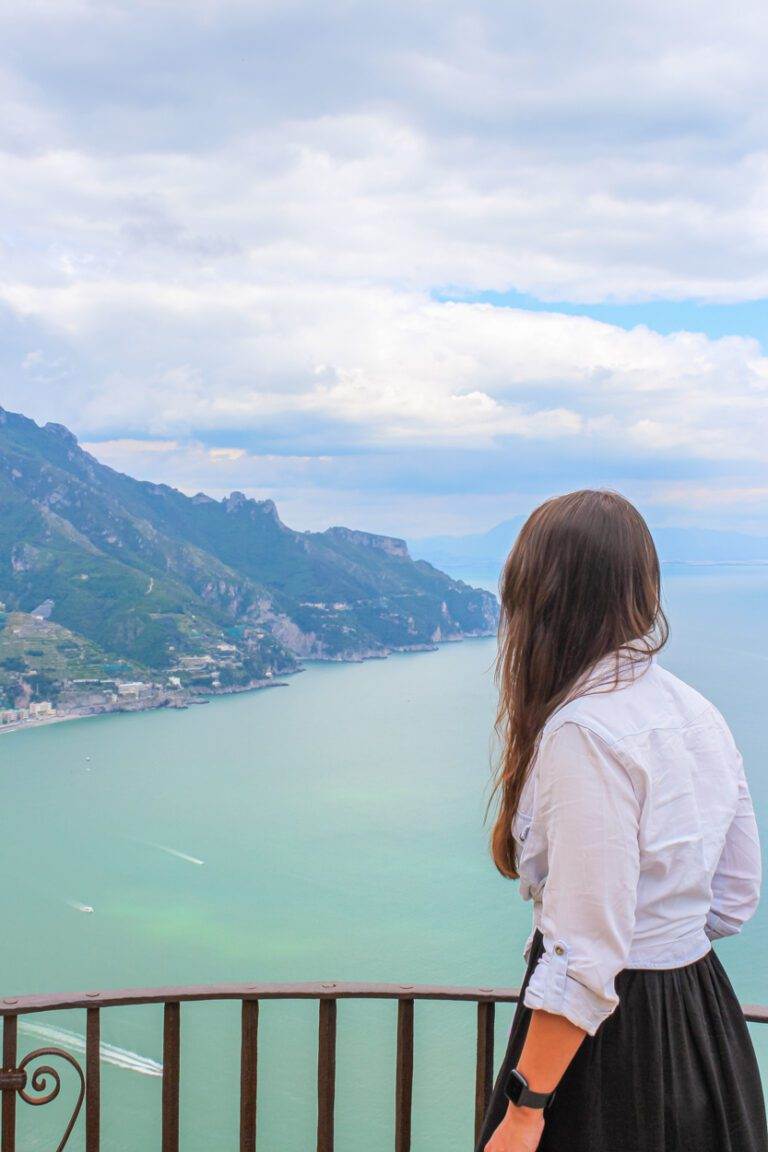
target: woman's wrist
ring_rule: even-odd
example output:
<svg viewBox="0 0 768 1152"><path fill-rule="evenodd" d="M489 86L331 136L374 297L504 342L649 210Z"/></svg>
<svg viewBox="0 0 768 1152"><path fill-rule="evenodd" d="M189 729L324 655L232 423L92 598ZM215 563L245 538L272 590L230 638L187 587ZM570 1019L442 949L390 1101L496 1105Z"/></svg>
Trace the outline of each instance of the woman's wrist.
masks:
<svg viewBox="0 0 768 1152"><path fill-rule="evenodd" d="M533 1108L525 1106L517 1105L509 1101L507 1109L507 1118L517 1124L534 1126L541 1123L543 1119L543 1110L538 1108Z"/></svg>

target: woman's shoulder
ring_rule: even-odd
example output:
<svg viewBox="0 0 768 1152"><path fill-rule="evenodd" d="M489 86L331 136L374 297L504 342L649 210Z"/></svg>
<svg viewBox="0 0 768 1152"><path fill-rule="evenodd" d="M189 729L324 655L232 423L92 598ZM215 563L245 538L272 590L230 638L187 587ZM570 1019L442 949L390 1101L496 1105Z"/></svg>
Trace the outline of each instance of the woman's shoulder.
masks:
<svg viewBox="0 0 768 1152"><path fill-rule="evenodd" d="M542 731L542 741L549 739L565 725L574 725L590 733L607 745L617 745L631 738L653 730L682 728L698 721L727 727L724 719L713 703L698 690L666 669L654 657L618 684L599 684L567 701L549 717Z"/></svg>

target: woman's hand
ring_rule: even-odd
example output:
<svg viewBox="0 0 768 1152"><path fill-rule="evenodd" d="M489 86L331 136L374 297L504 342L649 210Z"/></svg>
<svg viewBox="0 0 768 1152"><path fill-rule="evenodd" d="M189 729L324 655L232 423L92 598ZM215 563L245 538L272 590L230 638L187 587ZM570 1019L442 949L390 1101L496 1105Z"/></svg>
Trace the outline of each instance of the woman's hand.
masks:
<svg viewBox="0 0 768 1152"><path fill-rule="evenodd" d="M542 1110L516 1106L510 1103L504 1119L495 1131L486 1145L484 1152L535 1152L539 1145L544 1126L544 1119Z"/></svg>

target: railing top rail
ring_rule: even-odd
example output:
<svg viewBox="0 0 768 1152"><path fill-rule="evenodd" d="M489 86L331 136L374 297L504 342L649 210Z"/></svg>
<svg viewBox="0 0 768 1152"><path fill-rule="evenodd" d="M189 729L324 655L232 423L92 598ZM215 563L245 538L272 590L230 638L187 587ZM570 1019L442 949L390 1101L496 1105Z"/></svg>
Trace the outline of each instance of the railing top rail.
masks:
<svg viewBox="0 0 768 1152"><path fill-rule="evenodd" d="M76 1008L197 1001L259 999L294 999L359 998L408 1000L412 999L476 1002L517 1002L520 989L490 986L478 987L323 981L316 982L280 983L262 982L136 988L0 998L0 1016L15 1015Z"/></svg>
<svg viewBox="0 0 768 1152"><path fill-rule="evenodd" d="M175 986L48 994L0 998L0 1017L66 1009L222 1000L312 999L378 999L513 1003L519 999L519 988L489 986L477 987L322 981L318 982L277 983L270 982ZM749 1022L768 1023L768 1005L742 1005L745 1016Z"/></svg>

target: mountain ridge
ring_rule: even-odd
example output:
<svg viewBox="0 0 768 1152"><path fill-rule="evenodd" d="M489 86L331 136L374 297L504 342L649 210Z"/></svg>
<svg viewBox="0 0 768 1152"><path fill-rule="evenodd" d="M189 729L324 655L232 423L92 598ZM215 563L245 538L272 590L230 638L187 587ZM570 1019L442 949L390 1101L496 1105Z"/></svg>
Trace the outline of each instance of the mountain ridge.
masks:
<svg viewBox="0 0 768 1152"><path fill-rule="evenodd" d="M25 416L0 409L0 597L7 611L28 614L42 601L53 601L52 622L102 654L105 667L123 661L132 674L168 675L187 682L185 665L211 661L210 687L239 687L298 670L302 659L355 660L432 647L442 641L493 633L499 608L494 595L448 576L424 560L413 561L404 540L334 525L323 532L299 532L284 524L272 499L256 500L236 490L219 501L200 492L191 497L167 485L138 480L110 468L80 447L74 434L58 423L40 426Z"/></svg>

